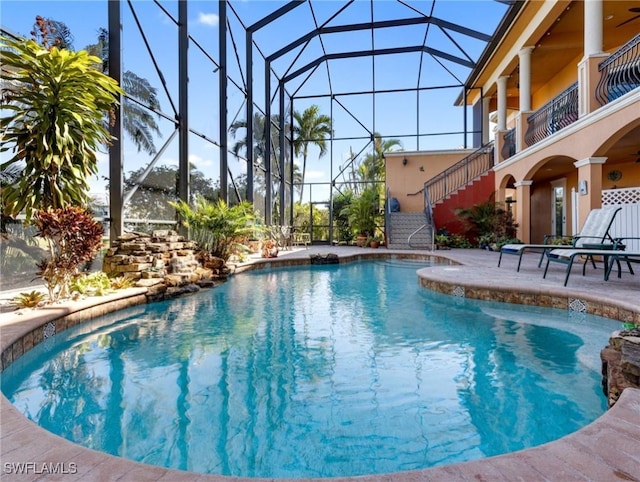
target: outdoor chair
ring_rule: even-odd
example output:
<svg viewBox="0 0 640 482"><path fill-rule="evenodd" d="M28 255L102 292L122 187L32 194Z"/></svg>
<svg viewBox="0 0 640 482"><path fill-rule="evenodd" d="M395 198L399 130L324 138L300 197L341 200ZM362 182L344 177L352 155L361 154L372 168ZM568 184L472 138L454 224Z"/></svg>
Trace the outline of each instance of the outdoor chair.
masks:
<svg viewBox="0 0 640 482"><path fill-rule="evenodd" d="M510 244L504 245L501 249L498 264L498 268L500 266L503 254L516 255L519 257L517 267L518 272L520 269L523 254L527 251L532 250L542 250L538 264L539 269L541 267L545 254L552 250L567 249L612 249L614 244L614 240L610 234L610 230L616 215L623 208L614 206L608 206L601 208L592 210L589 214L580 233L572 237L572 241L571 245L557 245L552 242L556 237L552 235L546 235L543 244ZM595 268L595 262L591 259Z"/></svg>
<svg viewBox="0 0 640 482"><path fill-rule="evenodd" d="M566 286L570 275L573 264L576 258L586 257L583 265L582 274L585 275L585 269L586 265L590 259L594 264L594 257L598 256L603 258L604 262L604 280L608 281L615 262L618 268L618 278L621 278L621 262L626 262L631 275L635 274L630 263L640 263L640 252L632 252L626 251L623 243L623 239L638 239L636 238L617 238L612 249L586 249L582 248L570 249L553 249L547 253L547 261L544 272L543 278L547 278L546 277L550 262L559 262L567 265L565 275L564 286Z"/></svg>
<svg viewBox="0 0 640 482"><path fill-rule="evenodd" d="M292 231L291 226L288 226L284 225L286 226L281 226L281 235L280 242L283 248L283 250L290 250L292 247Z"/></svg>

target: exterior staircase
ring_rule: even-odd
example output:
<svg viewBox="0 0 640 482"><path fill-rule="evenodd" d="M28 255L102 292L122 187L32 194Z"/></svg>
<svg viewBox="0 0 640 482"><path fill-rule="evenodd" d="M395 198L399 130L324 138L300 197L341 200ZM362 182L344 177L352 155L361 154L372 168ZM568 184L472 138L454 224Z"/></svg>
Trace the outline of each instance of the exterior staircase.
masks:
<svg viewBox="0 0 640 482"><path fill-rule="evenodd" d="M487 201L494 195L495 187L494 179L496 174L492 171L488 171L445 197L433 205L433 217L437 229L443 229L452 234L464 234L467 230L456 214L456 210L470 207Z"/></svg>
<svg viewBox="0 0 640 482"><path fill-rule="evenodd" d="M427 227L414 234L411 239L411 246L408 242L409 236L427 223L427 218L424 212L412 212L408 213L398 212L393 212L388 214L389 218L388 235L388 247L391 249L432 249L431 229Z"/></svg>
<svg viewBox="0 0 640 482"><path fill-rule="evenodd" d="M422 191L425 198L425 211L408 213L398 212L388 212L386 222L388 247L392 249L433 249L432 231L432 225L437 229L444 228L451 233L464 234L465 230L455 213L458 208L467 208L487 200L494 190L494 174L492 170L494 158L494 143L489 143L426 182ZM418 229L427 224L424 229Z"/></svg>

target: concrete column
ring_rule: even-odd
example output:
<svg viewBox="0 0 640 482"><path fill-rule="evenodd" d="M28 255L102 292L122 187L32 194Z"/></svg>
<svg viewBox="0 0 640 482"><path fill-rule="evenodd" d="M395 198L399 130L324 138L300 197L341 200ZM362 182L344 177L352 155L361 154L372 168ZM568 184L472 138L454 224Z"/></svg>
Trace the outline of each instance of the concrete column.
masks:
<svg viewBox="0 0 640 482"><path fill-rule="evenodd" d="M525 47L519 51L519 69L520 73L519 82L519 110L522 112L527 112L531 110L531 54L534 48L535 47Z"/></svg>
<svg viewBox="0 0 640 482"><path fill-rule="evenodd" d="M591 157L575 162L574 165L578 170L578 210L579 214L578 225L580 231L589 213L592 209L596 209L602 206L601 194L602 188L602 167L608 158L605 157Z"/></svg>
<svg viewBox="0 0 640 482"><path fill-rule="evenodd" d="M483 102L482 107L482 144L484 145L488 143L490 139L491 132L490 131L490 126L489 113L491 97L483 97L482 102Z"/></svg>
<svg viewBox="0 0 640 482"><path fill-rule="evenodd" d="M531 231L530 192L533 181L529 180L524 180L515 183L514 186L516 189L516 197L514 222L518 224L517 233L517 237L525 243L529 243L531 239Z"/></svg>
<svg viewBox="0 0 640 482"><path fill-rule="evenodd" d="M600 73L597 66L609 55L603 52L603 0L584 0L584 48L583 57L578 66L578 73L579 117L586 115L601 107L595 96L595 91L600 79Z"/></svg>
<svg viewBox="0 0 640 482"><path fill-rule="evenodd" d="M584 57L600 54L603 52L603 0L584 0Z"/></svg>
<svg viewBox="0 0 640 482"><path fill-rule="evenodd" d="M497 79L497 112L498 114L497 131L502 131L506 130L507 106L507 84L508 76L502 76Z"/></svg>

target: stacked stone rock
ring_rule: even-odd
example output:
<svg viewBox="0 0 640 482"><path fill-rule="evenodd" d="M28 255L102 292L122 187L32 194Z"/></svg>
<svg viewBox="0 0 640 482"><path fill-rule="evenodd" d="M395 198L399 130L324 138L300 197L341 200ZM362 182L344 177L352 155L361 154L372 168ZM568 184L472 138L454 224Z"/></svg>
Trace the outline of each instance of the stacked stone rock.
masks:
<svg viewBox="0 0 640 482"><path fill-rule="evenodd" d="M640 326L636 328L614 332L609 339L609 345L601 351L602 369L603 381L602 379L603 390L608 399L608 407L613 406L624 389L629 387L640 388Z"/></svg>
<svg viewBox="0 0 640 482"><path fill-rule="evenodd" d="M137 286L146 287L148 301L155 301L170 298L197 291L201 288L214 286L216 280L226 279L229 273L224 261L217 258L206 257L206 265L203 265L205 257L198 253L196 243L188 240L173 230L155 230L151 234L136 232L126 233L115 240L103 259L103 271L111 276L126 275L135 281Z"/></svg>

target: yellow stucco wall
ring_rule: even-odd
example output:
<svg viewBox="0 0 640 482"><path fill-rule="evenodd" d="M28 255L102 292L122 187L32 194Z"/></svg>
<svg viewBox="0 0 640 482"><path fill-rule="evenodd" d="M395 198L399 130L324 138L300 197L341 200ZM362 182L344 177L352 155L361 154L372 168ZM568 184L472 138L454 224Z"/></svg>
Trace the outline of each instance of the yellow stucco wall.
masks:
<svg viewBox="0 0 640 482"><path fill-rule="evenodd" d="M429 151L419 152L402 152L386 153L386 187L390 192L389 197L396 197L400 204L401 212L421 212L424 208L424 199L422 191L425 182L475 151L471 149L456 150ZM406 164L402 163L405 158L407 160Z"/></svg>
<svg viewBox="0 0 640 482"><path fill-rule="evenodd" d="M566 89L577 81L578 67L577 67L582 57L576 57L573 61L569 62L563 70L559 72L547 83L535 92L532 92L532 101L531 106L534 111L539 109Z"/></svg>
<svg viewBox="0 0 640 482"><path fill-rule="evenodd" d="M617 189L635 187L640 186L640 162L636 162L632 161L622 164L609 165L605 164L603 167L603 189ZM613 171L620 171L620 178L616 181L609 178L609 174ZM640 154L638 154L636 158L640 158Z"/></svg>

